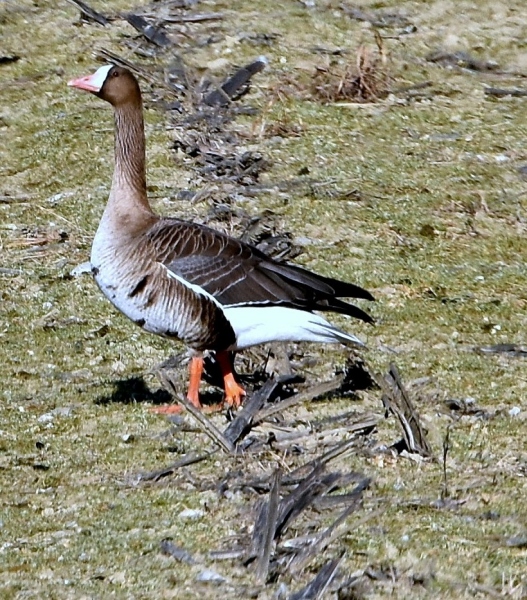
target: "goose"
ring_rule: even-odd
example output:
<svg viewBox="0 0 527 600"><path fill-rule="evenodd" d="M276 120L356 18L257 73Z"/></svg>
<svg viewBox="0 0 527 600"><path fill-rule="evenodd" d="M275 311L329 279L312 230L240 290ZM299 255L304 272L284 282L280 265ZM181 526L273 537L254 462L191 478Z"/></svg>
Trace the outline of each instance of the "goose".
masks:
<svg viewBox="0 0 527 600"><path fill-rule="evenodd" d="M233 353L255 345L279 341L332 343L365 346L359 338L333 325L317 313L334 311L372 324L373 318L362 309L340 298L375 299L369 292L354 284L316 274L299 266L271 258L252 245L200 224L154 214L147 197L145 165L145 141L141 92L137 80L129 70L115 65L104 65L93 74L68 81L69 86L92 93L113 106L115 121L115 160L110 194L93 241L90 260L92 273L99 288L115 307L145 331L184 342L190 350L188 399L196 408L201 408L199 392L205 350L214 352L222 373L226 403L237 408L246 392L236 379L233 366Z"/></svg>

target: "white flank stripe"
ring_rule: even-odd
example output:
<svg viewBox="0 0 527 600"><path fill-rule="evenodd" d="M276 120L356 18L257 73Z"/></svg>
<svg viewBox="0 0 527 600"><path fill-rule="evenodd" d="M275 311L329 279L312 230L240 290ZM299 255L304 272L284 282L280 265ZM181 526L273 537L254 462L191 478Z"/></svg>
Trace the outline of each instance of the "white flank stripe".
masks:
<svg viewBox="0 0 527 600"><path fill-rule="evenodd" d="M176 280L197 294L205 297L221 308L223 308L216 298L199 285L193 284L189 282L182 277L173 272L161 263L157 263L165 269L168 276Z"/></svg>
<svg viewBox="0 0 527 600"><path fill-rule="evenodd" d="M291 308L275 306L268 307L238 306L227 306L223 308L225 314L236 334L237 341L235 347L230 349L240 349L259 344L277 341L297 342L302 341L328 343L338 343L364 345L360 339L335 327L319 315Z"/></svg>

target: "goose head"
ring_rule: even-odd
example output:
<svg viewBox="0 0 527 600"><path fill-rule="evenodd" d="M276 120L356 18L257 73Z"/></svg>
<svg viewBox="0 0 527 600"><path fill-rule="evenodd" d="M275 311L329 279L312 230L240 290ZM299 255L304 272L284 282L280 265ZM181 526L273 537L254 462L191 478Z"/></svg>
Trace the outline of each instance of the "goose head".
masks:
<svg viewBox="0 0 527 600"><path fill-rule="evenodd" d="M114 106L122 106L131 102L136 103L140 98L140 89L137 81L130 71L124 68L113 65L106 65L101 67L93 74L68 81L68 86L73 87L90 92L113 105Z"/></svg>

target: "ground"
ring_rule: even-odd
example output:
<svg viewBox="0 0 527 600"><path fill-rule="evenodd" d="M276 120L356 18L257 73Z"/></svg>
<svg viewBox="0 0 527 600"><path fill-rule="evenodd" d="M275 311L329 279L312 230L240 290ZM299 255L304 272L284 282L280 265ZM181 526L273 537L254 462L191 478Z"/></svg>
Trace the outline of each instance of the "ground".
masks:
<svg viewBox="0 0 527 600"><path fill-rule="evenodd" d="M521 0L483 2L360 2L364 13L398 15L390 27L379 27L389 91L374 103L317 99L310 82L316 66L339 70L365 45L372 56L378 51L371 22L351 17L349 4L334 2L217 2L198 3L190 12L222 12L217 21L179 24L173 36L187 65L220 78L263 53L270 63L241 102L260 109L256 115L240 116L232 126L245 141L244 149L261 152L270 163L260 182L292 181L308 173L309 182L253 196L240 194L236 206L252 215L272 210L280 230L291 232L304 251L297 261L316 271L356 282L375 294L375 327L335 318L367 342L364 357L372 371L384 373L393 360L413 394L437 461L380 452L401 437L395 418L385 419L379 391L305 404L291 413L304 424L345 409L377 415L378 423L365 448L341 461L339 467L360 471L373 479L344 536L326 550L328 559L343 554L340 572L361 582L349 597L382 598L527 597L525 536L527 452L525 444L525 366L523 352L482 353L481 347L524 343L526 320L524 241L527 225L525 96L486 94L486 88L525 89L527 20ZM238 491L221 495L216 483L246 466L246 458L218 454L154 485L135 484L138 473L156 469L208 444L197 428L181 432L147 410L160 386L151 369L181 347L141 332L112 309L88 276L70 276L73 267L89 259L89 248L111 184L113 130L110 110L97 99L65 87L69 78L90 73L99 65L93 51L104 47L160 73L171 63L171 49L138 56L139 34L120 17L108 26L79 22L79 11L71 3L7 1L0 6L0 131L0 247L0 374L2 379L0 447L0 589L4 598L189 598L221 596L271 598L283 584L291 593L306 584L324 563L324 557L296 576L257 585L252 570L234 561L214 561L208 553L251 531L255 498ZM198 189L205 179L186 156L172 149L176 116L169 117L144 79L149 189L154 208L161 213L201 220L209 205L176 199L179 189ZM311 361L301 374L313 380L326 378L346 362L343 349L304 348ZM161 540L168 538L203 560L198 566L180 563L160 551ZM292 463L278 450L258 458L261 472L270 475L277 463L287 472ZM111 16L139 8L132 1L93 2L92 7ZM115 394L116 385L135 377L144 380L143 392ZM226 578L222 584L195 581L205 566ZM482 410L452 411L452 399ZM447 431L449 443L446 464L442 460ZM210 417L223 429L225 415Z"/></svg>

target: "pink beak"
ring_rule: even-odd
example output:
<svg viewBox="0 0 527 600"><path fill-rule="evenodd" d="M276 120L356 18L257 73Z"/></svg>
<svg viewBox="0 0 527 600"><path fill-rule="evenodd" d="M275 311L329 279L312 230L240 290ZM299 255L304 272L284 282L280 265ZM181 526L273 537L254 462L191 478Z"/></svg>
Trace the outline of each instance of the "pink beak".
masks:
<svg viewBox="0 0 527 600"><path fill-rule="evenodd" d="M86 76L70 80L67 85L73 87L90 92L94 92L96 93L100 91L100 86L96 84L93 80L95 74Z"/></svg>

